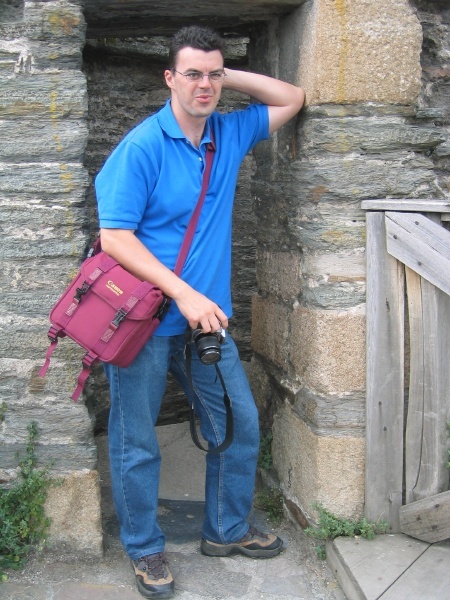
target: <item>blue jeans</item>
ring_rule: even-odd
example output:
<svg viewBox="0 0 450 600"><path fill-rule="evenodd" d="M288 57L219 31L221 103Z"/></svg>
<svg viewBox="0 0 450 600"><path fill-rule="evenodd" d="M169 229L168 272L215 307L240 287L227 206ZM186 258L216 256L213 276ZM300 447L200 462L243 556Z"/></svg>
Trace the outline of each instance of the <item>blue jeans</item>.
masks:
<svg viewBox="0 0 450 600"><path fill-rule="evenodd" d="M166 385L167 372L171 372L194 404L196 413L201 419L201 434L208 443L216 446L224 440L226 419L222 388L213 365L202 365L192 345L192 375L195 391L194 397L187 384L183 334L169 337L153 336L127 369L104 364L111 391L111 406L108 431L112 482L114 501L120 524L120 537L127 554L133 560L145 555L164 551L165 539L157 521L159 479L161 456L155 432L155 426ZM234 341L227 335L219 365L231 400L234 418L234 441L222 455L206 455L205 511L202 534L205 539L220 543L228 543L236 541L245 535L249 527L246 520L252 505L259 444L258 412Z"/></svg>

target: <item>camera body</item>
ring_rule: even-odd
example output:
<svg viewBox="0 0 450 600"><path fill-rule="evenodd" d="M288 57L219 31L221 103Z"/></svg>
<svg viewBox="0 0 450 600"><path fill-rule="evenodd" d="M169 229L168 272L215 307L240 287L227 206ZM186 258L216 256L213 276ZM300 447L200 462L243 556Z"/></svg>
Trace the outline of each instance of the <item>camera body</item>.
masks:
<svg viewBox="0 0 450 600"><path fill-rule="evenodd" d="M204 333L200 327L196 329L192 330L192 340L195 344L196 350L201 362L206 365L212 365L217 363L221 358L221 346L224 342L226 338L226 331L221 327L218 331L212 332Z"/></svg>

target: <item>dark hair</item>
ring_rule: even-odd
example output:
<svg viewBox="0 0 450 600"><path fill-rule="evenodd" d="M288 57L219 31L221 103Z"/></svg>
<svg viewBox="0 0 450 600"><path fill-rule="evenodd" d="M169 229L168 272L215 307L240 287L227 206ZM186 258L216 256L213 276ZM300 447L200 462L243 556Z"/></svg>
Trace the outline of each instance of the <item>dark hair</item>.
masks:
<svg viewBox="0 0 450 600"><path fill-rule="evenodd" d="M216 50L219 50L223 57L223 52L224 42L221 36L211 28L203 26L192 25L181 28L171 39L169 50L169 68L174 70L176 61L179 51L186 47L188 47L208 52Z"/></svg>

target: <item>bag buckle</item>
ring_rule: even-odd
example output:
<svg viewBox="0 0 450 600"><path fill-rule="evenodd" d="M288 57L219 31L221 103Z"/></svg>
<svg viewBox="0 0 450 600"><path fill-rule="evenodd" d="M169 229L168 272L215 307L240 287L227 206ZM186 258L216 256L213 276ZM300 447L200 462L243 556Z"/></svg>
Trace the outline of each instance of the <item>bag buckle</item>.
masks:
<svg viewBox="0 0 450 600"><path fill-rule="evenodd" d="M89 289L90 285L86 282L83 282L81 288L76 288L76 294L73 299L76 304L80 303L82 299L82 296L86 294Z"/></svg>
<svg viewBox="0 0 450 600"><path fill-rule="evenodd" d="M114 329L116 329L120 326L121 322L125 319L127 315L127 311L126 311L122 308L120 308L118 312L116 314L112 322L111 323L111 327L112 325Z"/></svg>
<svg viewBox="0 0 450 600"><path fill-rule="evenodd" d="M163 302L154 316L154 318L160 320L160 322L168 310L170 305L170 301L168 297L164 296Z"/></svg>

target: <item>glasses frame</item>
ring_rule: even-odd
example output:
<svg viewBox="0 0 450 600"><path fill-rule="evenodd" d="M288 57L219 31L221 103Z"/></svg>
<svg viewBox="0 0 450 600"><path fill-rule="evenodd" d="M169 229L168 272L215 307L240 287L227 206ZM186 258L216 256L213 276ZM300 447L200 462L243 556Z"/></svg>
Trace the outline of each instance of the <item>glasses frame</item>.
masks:
<svg viewBox="0 0 450 600"><path fill-rule="evenodd" d="M205 76L208 77L209 81L213 83L218 83L224 80L226 76L225 71L214 71L210 73L203 73L199 71L194 70L190 70L185 73L183 73L173 68L172 71L181 75L186 78L187 82L196 83L202 81ZM218 79L212 79L211 76L218 76Z"/></svg>

